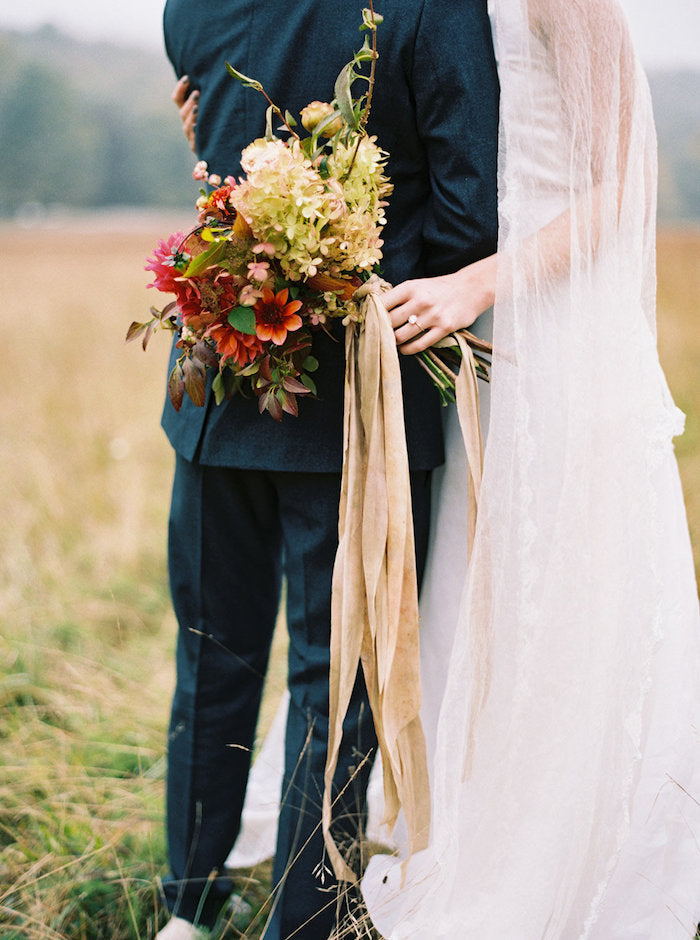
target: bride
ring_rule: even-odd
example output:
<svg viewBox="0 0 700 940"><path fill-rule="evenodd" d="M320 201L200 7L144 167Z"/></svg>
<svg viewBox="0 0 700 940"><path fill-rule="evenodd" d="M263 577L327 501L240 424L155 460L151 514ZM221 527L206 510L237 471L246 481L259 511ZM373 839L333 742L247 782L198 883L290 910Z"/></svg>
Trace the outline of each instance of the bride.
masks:
<svg viewBox="0 0 700 940"><path fill-rule="evenodd" d="M408 282L386 296L400 348L409 354L474 319L494 292L494 359L488 432L476 536L455 624L448 624L443 599L455 589L454 556L463 556L453 524L439 523L421 603L426 733L433 728L431 845L405 861L377 856L370 863L362 888L375 926L389 940L413 937L461 940L580 938L656 940L694 936L700 915L700 792L699 707L700 631L692 559L672 442L683 421L671 401L655 349L654 294L655 143L648 90L633 52L623 15L614 0L493 0L491 12L501 85L500 234L498 256L434 283ZM457 478L438 498L448 504L465 484Z"/></svg>
<svg viewBox="0 0 700 940"><path fill-rule="evenodd" d="M655 340L655 140L648 92L617 0L492 0L490 8L501 83L500 234L498 254L448 277L404 283L385 295L400 349L412 354L459 326L469 326L494 301L494 354L486 446L476 534L467 573L463 509L466 484L455 417L448 416L448 462L436 500L438 517L421 601L424 719L431 760L432 814L429 848L410 857L374 856L361 886L374 924L385 938L561 940L576 938L659 940L694 936L700 913L700 701L700 628L690 545L671 438L683 429L659 365Z"/></svg>

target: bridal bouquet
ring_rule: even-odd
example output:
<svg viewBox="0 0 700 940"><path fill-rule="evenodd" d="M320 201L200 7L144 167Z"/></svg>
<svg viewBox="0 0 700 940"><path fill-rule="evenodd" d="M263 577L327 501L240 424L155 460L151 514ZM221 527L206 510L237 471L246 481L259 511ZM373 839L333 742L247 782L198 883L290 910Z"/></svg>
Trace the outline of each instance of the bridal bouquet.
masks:
<svg viewBox="0 0 700 940"><path fill-rule="evenodd" d="M150 321L131 323L126 340L141 336L144 349L157 327L175 332L181 353L168 379L169 398L178 410L186 392L196 405L204 405L207 366L217 370L212 386L217 403L243 389L257 396L259 409L280 421L283 413L298 414L297 396L316 392L312 375L319 363L311 353L313 332L328 328L331 319L356 320L360 314L352 295L380 262L386 199L393 188L384 172L387 155L365 131L373 87L378 15L365 9L362 28L373 35L338 76L333 102L311 102L300 114L303 138L292 115L273 104L260 84L227 65L231 76L263 94L270 103L267 113L267 134L243 149L241 164L244 175L238 179L210 174L205 163L198 163L193 175L213 188L198 199L199 223L188 235L178 232L159 242L145 269L154 273L153 287L176 298L161 309L152 308ZM367 94L355 100L350 89L356 79L368 81ZM356 70L366 60L372 61L369 78ZM276 119L287 136L282 140L272 128Z"/></svg>
<svg viewBox="0 0 700 940"><path fill-rule="evenodd" d="M211 388L218 404L240 391L256 395L259 409L280 421L284 412L298 415L297 396L317 392L312 375L320 363L311 353L313 333L329 329L331 320L360 321L361 313L353 294L380 264L385 208L393 187L384 171L388 155L366 131L374 84L377 27L382 19L371 7L363 11L362 29L372 34L338 76L332 102L314 101L301 111L299 123L271 101L261 84L226 64L231 76L264 95L268 102L266 136L253 141L241 153L242 177L212 175L203 161L197 164L193 176L210 186L198 199L199 224L186 235L179 231L160 241L146 267L155 277L150 286L175 297L161 309L151 307L151 320L131 323L126 341L141 337L144 350L155 330L161 328L176 334L180 353L168 379L169 398L178 411L186 393L198 407L205 403L207 366L216 371ZM456 373L463 353L454 335L440 341L441 355L431 348L416 357L433 381L444 404L454 400ZM465 341L472 348L477 374L488 380L488 346L462 330ZM357 79L367 82L366 94L353 99L352 86ZM368 77L357 71L365 61L371 62Z"/></svg>

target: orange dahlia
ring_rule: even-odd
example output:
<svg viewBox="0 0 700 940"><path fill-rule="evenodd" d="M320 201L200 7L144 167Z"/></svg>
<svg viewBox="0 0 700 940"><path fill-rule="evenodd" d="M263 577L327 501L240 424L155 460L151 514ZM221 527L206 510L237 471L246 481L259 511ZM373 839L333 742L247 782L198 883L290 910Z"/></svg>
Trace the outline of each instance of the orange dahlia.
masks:
<svg viewBox="0 0 700 940"><path fill-rule="evenodd" d="M233 360L237 365L242 367L253 361L263 350L262 344L256 336L245 334L234 329L227 323L218 323L208 329L208 334L215 341L217 352L223 360Z"/></svg>
<svg viewBox="0 0 700 940"><path fill-rule="evenodd" d="M285 341L288 333L299 329L302 325L302 320L297 312L302 306L301 301L297 300L288 301L289 290L285 288L275 294L273 290L263 287L261 297L256 303L254 308L256 319L256 333L258 338L264 342L271 341L277 345L282 345Z"/></svg>

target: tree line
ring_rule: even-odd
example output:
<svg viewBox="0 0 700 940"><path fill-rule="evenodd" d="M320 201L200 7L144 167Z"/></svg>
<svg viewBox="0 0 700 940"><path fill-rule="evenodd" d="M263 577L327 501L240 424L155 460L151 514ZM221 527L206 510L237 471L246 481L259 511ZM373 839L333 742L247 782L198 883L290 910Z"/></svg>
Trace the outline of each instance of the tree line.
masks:
<svg viewBox="0 0 700 940"><path fill-rule="evenodd" d="M175 79L164 54L102 43L82 43L46 27L30 33L0 31L0 58L3 62L3 81L0 85L0 147L3 153L0 174L0 217L11 218L29 207L36 214L57 207L95 209L125 206L184 210L192 208L198 189L190 177L194 159L185 142L170 97ZM663 222L700 221L700 72L654 72L650 77L659 137L659 216Z"/></svg>

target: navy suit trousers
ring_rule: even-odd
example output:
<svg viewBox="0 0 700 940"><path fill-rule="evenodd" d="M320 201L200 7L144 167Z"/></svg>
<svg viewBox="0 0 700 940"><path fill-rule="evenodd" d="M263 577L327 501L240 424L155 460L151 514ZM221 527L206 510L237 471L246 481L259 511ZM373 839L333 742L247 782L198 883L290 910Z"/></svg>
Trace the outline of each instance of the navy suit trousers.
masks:
<svg viewBox="0 0 700 940"><path fill-rule="evenodd" d="M336 916L333 878L325 868L320 822L328 724L328 684L331 580L336 547L340 475L211 467L177 457L168 541L171 587L179 628L176 685L169 732L168 827L171 873L163 884L169 909L180 916L211 927L232 888L222 867L238 833L254 737L283 575L287 578L288 671L291 697L286 742L286 763L275 870L274 911L265 940L281 940L294 934L309 940L327 940ZM358 774L363 755L375 753L376 741L362 678L358 679L338 766L336 792L344 791L334 810L334 833L340 842L352 840L363 823L369 759ZM423 568L428 535L430 471L412 472L414 520L419 578Z"/></svg>

